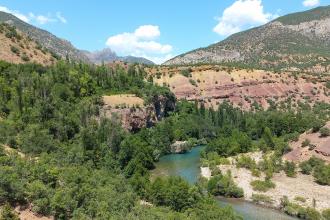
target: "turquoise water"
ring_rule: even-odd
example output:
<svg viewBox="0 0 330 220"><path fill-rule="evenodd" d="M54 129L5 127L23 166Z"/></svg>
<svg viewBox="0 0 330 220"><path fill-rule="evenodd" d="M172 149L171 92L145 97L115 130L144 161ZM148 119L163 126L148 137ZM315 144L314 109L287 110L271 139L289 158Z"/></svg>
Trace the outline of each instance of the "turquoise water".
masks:
<svg viewBox="0 0 330 220"><path fill-rule="evenodd" d="M180 176L187 180L191 184L196 183L200 175L199 158L200 160L200 152L204 147L194 147L189 153L183 154L174 154L168 155L161 157L159 162L156 165L156 169L152 172L152 176ZM231 205L237 213L239 213L246 220L292 220L297 219L286 215L276 210L270 209L264 207L258 206L252 203L241 200L236 199L216 198L220 206Z"/></svg>

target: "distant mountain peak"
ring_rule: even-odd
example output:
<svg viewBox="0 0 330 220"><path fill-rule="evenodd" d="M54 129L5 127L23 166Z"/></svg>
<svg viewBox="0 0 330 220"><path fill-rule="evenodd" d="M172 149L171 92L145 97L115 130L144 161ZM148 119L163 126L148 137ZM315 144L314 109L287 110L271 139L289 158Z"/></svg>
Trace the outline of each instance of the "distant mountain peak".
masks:
<svg viewBox="0 0 330 220"><path fill-rule="evenodd" d="M109 48L104 48L103 50L95 51L94 52L84 51L85 55L89 58L89 60L96 64L107 63L117 61L121 61L129 63L139 63L144 64L151 65L155 64L153 62L145 58L141 57L130 56L126 56L120 57L122 56L117 56L117 54Z"/></svg>

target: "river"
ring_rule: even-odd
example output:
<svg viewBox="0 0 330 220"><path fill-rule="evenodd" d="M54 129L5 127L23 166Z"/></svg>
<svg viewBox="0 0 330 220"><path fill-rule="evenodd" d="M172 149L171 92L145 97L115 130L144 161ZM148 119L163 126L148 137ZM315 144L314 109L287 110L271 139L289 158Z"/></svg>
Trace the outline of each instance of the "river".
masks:
<svg viewBox="0 0 330 220"><path fill-rule="evenodd" d="M159 162L156 165L156 169L152 171L152 176L162 176L167 175L176 176L180 176L187 180L189 183L194 184L198 179L200 175L200 168L199 164L200 158L200 152L204 147L195 147L189 152L185 154L174 154L168 155L161 157ZM244 220L292 220L296 219L280 212L276 210L271 209L259 206L252 203L241 200L236 199L216 198L220 206L231 205L236 212L243 216Z"/></svg>

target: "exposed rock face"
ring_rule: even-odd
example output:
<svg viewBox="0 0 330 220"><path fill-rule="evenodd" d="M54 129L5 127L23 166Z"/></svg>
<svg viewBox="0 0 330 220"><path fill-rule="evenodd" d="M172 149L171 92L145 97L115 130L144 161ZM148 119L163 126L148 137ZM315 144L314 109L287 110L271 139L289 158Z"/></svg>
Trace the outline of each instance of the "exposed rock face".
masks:
<svg viewBox="0 0 330 220"><path fill-rule="evenodd" d="M164 63L164 65L183 65L187 64L208 63L219 63L225 61L243 61L244 59L240 52L236 50L231 50L231 51L220 48L218 50L214 49L209 51L201 49L190 53L185 54L181 56L176 57Z"/></svg>
<svg viewBox="0 0 330 220"><path fill-rule="evenodd" d="M313 70L316 65L329 66L330 62L330 6L327 6L300 13L293 14L281 17L265 25L235 34L220 42L207 47L194 50L176 57L164 63L166 65L181 65L201 63L211 63L234 62L259 68L274 68L281 69L294 68L305 71ZM329 68L318 68L316 72L324 72L329 71Z"/></svg>
<svg viewBox="0 0 330 220"><path fill-rule="evenodd" d="M144 127L149 127L156 123L157 121L157 117L156 117L154 112L154 108L150 106L148 107L138 108L134 108L128 107L120 109L114 109L108 106L104 106L103 109L103 115L106 117L112 117L116 116L120 118L122 123L122 125L126 130L130 131L135 132L139 130Z"/></svg>
<svg viewBox="0 0 330 220"><path fill-rule="evenodd" d="M299 32L306 36L307 36L312 39L317 38L323 40L327 42L330 42L330 17L320 20L314 20L306 22L303 22L299 24L295 25L287 25L286 28Z"/></svg>
<svg viewBox="0 0 330 220"><path fill-rule="evenodd" d="M171 145L171 153L177 153L175 154L185 153L189 150L190 150L192 146L191 145L188 141L177 141Z"/></svg>
<svg viewBox="0 0 330 220"><path fill-rule="evenodd" d="M117 54L109 48L106 48L100 51L88 52L90 51L84 51L84 53L90 60L92 62L97 64L106 63L117 61L121 61L129 63L137 63L151 65L155 64L151 61L142 57L126 56L120 57L122 56L117 56Z"/></svg>
<svg viewBox="0 0 330 220"><path fill-rule="evenodd" d="M150 75L155 75L160 71L162 76L154 77L154 82L160 85L167 85L178 99L184 99L192 101L197 100L205 103L207 107L211 106L215 108L224 101L228 101L235 105L248 110L256 103L265 108L269 108L271 100L277 103L291 97L292 103L296 103L299 101L313 103L316 101L321 101L330 102L329 89L325 88L325 83L330 77L314 77L310 75L285 73L278 74L261 70L256 70L232 69L215 65L203 65L205 66L190 67L191 73L191 77L186 77L179 73L183 69L187 69L187 67L171 67L173 68L164 67L157 70L155 68L147 69ZM195 81L195 86L191 83Z"/></svg>
<svg viewBox="0 0 330 220"><path fill-rule="evenodd" d="M166 111L174 109L175 103L163 96L155 98L154 102L148 105L144 105L144 100L134 95L124 94L126 95L122 95L104 96L103 99L104 104L101 110L101 116L110 117L120 117L121 121L124 128L129 131L135 132L139 130L144 127L149 127L153 126L156 122L160 121L166 115Z"/></svg>

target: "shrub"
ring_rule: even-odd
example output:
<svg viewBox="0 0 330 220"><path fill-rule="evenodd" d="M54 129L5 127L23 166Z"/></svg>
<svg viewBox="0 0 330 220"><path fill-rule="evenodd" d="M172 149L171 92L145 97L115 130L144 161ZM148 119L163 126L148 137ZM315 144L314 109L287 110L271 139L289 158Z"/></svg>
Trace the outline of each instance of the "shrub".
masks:
<svg viewBox="0 0 330 220"><path fill-rule="evenodd" d="M296 196L294 199L294 200L302 202L306 202L306 199L305 198L300 196Z"/></svg>
<svg viewBox="0 0 330 220"><path fill-rule="evenodd" d="M310 146L308 145L312 142L308 139L305 139L302 143L301 147L305 147Z"/></svg>
<svg viewBox="0 0 330 220"><path fill-rule="evenodd" d="M21 57L22 60L26 62L30 61L30 58L25 54L24 53Z"/></svg>
<svg viewBox="0 0 330 220"><path fill-rule="evenodd" d="M324 124L325 123L320 120L314 120L312 124L312 130L314 133L319 131L324 125Z"/></svg>
<svg viewBox="0 0 330 220"><path fill-rule="evenodd" d="M326 84L326 88L330 89L330 81L327 81Z"/></svg>
<svg viewBox="0 0 330 220"><path fill-rule="evenodd" d="M302 173L306 175L308 175L312 173L313 169L312 165L307 161L303 161L305 162L300 163L299 167L300 167Z"/></svg>
<svg viewBox="0 0 330 220"><path fill-rule="evenodd" d="M322 185L330 185L330 165L322 165L315 167L313 175L316 180L316 182Z"/></svg>
<svg viewBox="0 0 330 220"><path fill-rule="evenodd" d="M330 136L330 129L326 127L324 127L320 129L320 135L321 137L325 137Z"/></svg>
<svg viewBox="0 0 330 220"><path fill-rule="evenodd" d="M252 181L250 184L253 188L254 189L252 190L265 192L272 188L275 188L275 184L269 180L264 181L258 180L254 180L256 181Z"/></svg>
<svg viewBox="0 0 330 220"><path fill-rule="evenodd" d="M17 214L11 207L9 204L5 204L1 209L0 218L2 220L19 220L19 218Z"/></svg>
<svg viewBox="0 0 330 220"><path fill-rule="evenodd" d="M208 192L209 192L213 195L217 196L221 195L222 196L229 197L240 198L244 196L244 192L242 188L238 187L237 186L234 182L230 173L229 171L226 175L219 175L212 177L209 181L207 186Z"/></svg>
<svg viewBox="0 0 330 220"><path fill-rule="evenodd" d="M18 48L14 46L11 46L11 51L17 55L19 55L20 52Z"/></svg>
<svg viewBox="0 0 330 220"><path fill-rule="evenodd" d="M271 197L267 196L268 195L258 194L252 194L252 201L258 204L272 204L274 202Z"/></svg>
<svg viewBox="0 0 330 220"><path fill-rule="evenodd" d="M191 79L189 79L189 81L193 86L197 87L197 84L195 80Z"/></svg>
<svg viewBox="0 0 330 220"><path fill-rule="evenodd" d="M282 200L281 204L285 213L289 214L287 215L295 216L302 219L318 220L321 219L321 214L316 210L312 208L305 208L297 204L289 202L286 197Z"/></svg>
<svg viewBox="0 0 330 220"><path fill-rule="evenodd" d="M239 168L245 168L251 170L256 168L256 164L255 159L254 161L251 157L243 155L244 156L240 156L237 160L236 166Z"/></svg>
<svg viewBox="0 0 330 220"><path fill-rule="evenodd" d="M296 167L294 162L290 162L286 161L284 167L284 171L288 177L295 177L296 175Z"/></svg>
<svg viewBox="0 0 330 220"><path fill-rule="evenodd" d="M180 74L188 78L193 76L192 75L191 73L192 71L189 67L189 69L182 70L181 69Z"/></svg>
<svg viewBox="0 0 330 220"><path fill-rule="evenodd" d="M322 215L325 220L330 220L330 208L328 209L323 210Z"/></svg>

